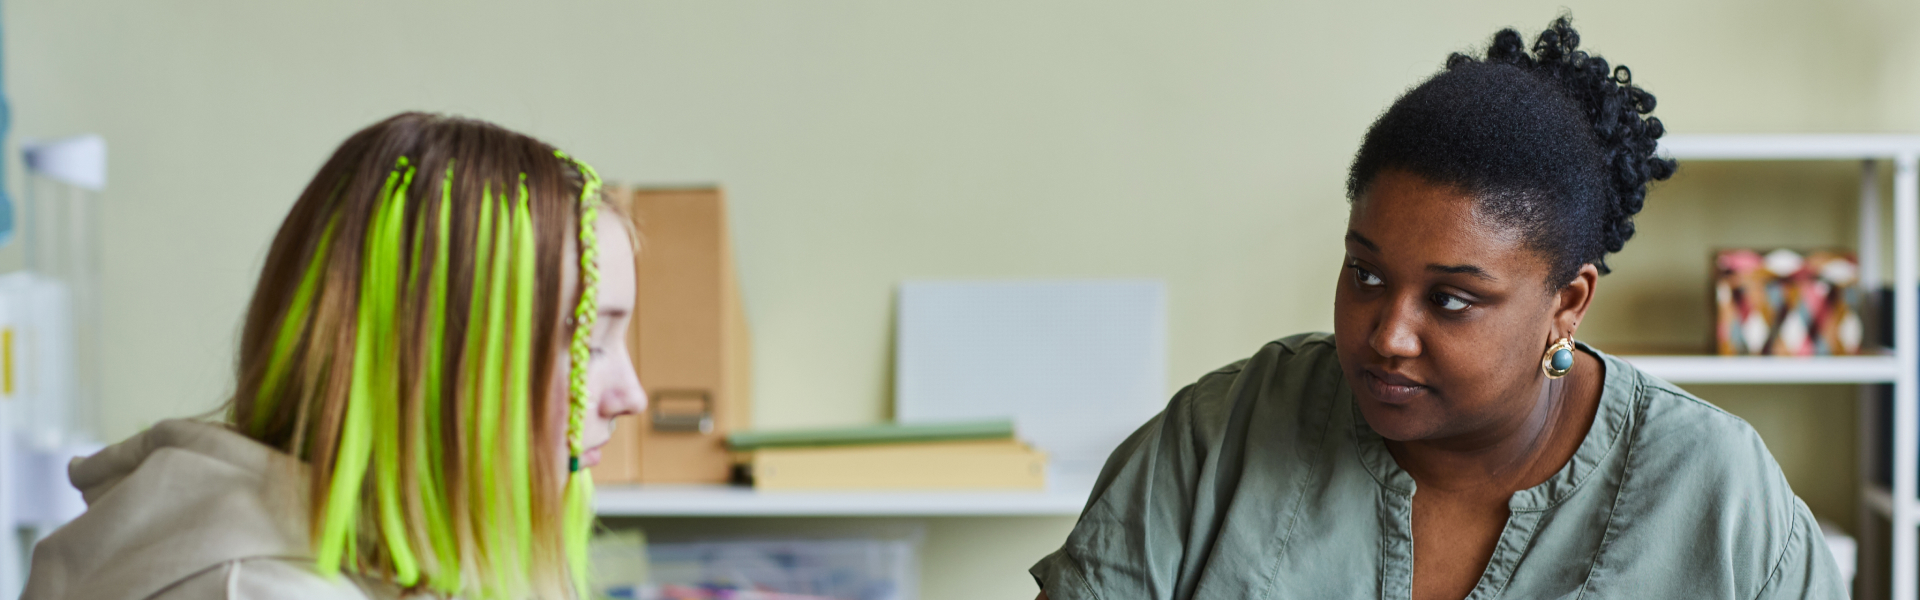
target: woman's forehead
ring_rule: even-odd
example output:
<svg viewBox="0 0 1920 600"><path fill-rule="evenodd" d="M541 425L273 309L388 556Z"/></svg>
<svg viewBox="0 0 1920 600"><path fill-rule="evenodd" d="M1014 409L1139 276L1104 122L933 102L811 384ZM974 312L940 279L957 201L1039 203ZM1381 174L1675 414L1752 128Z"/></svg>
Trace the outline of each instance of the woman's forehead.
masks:
<svg viewBox="0 0 1920 600"><path fill-rule="evenodd" d="M635 301L635 259L628 229L614 219L624 219L621 215L603 211L596 225L600 279L599 302L602 309L611 309L622 314L630 313Z"/></svg>
<svg viewBox="0 0 1920 600"><path fill-rule="evenodd" d="M1545 263L1526 246L1523 236L1479 212L1474 198L1455 187L1431 183L1418 176L1396 171L1384 171L1353 205L1346 240L1367 250L1375 260L1396 265L1403 264L1434 271L1479 273L1495 279L1507 279L1545 269Z"/></svg>

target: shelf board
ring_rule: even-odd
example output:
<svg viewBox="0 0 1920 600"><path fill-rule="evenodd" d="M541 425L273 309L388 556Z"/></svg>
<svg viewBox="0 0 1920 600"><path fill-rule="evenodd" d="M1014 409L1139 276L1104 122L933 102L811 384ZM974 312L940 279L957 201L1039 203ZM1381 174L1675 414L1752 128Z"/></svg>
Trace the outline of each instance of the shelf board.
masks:
<svg viewBox="0 0 1920 600"><path fill-rule="evenodd" d="M1892 383L1898 375L1900 365L1896 357L1883 355L1798 357L1750 356L1657 355L1622 355L1622 359L1650 374L1675 384L1829 384Z"/></svg>
<svg viewBox="0 0 1920 600"><path fill-rule="evenodd" d="M1862 494L1862 500L1877 514L1888 519L1892 518L1893 501L1890 491L1885 487L1875 483L1863 487Z"/></svg>
<svg viewBox="0 0 1920 600"><path fill-rule="evenodd" d="M1675 159L1690 160L1856 160L1874 158L1892 158L1902 153L1920 152L1920 135L1884 134L1698 134L1665 136L1660 141L1661 152Z"/></svg>
<svg viewBox="0 0 1920 600"><path fill-rule="evenodd" d="M603 517L743 517L766 516L801 517L836 516L1078 516L1088 496L1089 489L1056 489L1035 492L989 491L868 492L854 491L814 492L762 492L743 487L712 485L609 485L596 489L596 512Z"/></svg>

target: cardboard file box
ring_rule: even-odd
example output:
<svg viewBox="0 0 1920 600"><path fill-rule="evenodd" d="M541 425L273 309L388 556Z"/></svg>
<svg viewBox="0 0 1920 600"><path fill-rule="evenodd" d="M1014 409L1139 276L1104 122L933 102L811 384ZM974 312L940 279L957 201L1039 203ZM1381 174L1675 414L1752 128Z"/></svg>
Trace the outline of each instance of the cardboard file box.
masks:
<svg viewBox="0 0 1920 600"><path fill-rule="evenodd" d="M641 383L648 392L649 408L636 419L622 419L593 474L598 484L726 483L732 462L725 440L728 432L748 427L750 399L750 356L749 337L735 271L723 197L717 188L614 190L614 194L636 226L641 247L636 262L636 306L628 341Z"/></svg>

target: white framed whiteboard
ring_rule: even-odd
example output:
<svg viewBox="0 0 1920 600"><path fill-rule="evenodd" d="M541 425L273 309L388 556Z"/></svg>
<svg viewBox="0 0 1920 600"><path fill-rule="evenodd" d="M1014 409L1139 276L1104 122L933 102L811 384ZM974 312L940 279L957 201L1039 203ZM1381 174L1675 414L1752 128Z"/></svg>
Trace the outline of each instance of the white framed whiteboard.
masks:
<svg viewBox="0 0 1920 600"><path fill-rule="evenodd" d="M901 424L1011 417L1021 438L1049 453L1056 475L1073 479L1090 478L1119 443L1163 408L1166 402L1166 291L1161 280L1090 280L908 281L900 285L896 345L895 416Z"/></svg>

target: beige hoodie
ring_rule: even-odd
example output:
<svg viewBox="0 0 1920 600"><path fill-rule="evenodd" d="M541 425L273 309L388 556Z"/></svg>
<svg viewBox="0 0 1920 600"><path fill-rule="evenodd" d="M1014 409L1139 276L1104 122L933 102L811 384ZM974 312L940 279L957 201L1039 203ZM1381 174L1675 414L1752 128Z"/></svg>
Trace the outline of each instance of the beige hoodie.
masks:
<svg viewBox="0 0 1920 600"><path fill-rule="evenodd" d="M291 457L219 425L172 419L90 457L73 461L68 476L89 505L87 512L36 545L23 600L262 599L266 598L339 599L396 598L394 586L345 577L325 579L313 570L309 540L305 465Z"/></svg>

